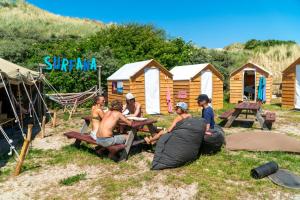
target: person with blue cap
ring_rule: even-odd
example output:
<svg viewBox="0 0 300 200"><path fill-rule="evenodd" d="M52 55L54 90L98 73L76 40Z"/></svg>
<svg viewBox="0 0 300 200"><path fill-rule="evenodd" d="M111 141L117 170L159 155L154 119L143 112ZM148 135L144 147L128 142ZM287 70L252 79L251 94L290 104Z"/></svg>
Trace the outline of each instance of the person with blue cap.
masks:
<svg viewBox="0 0 300 200"><path fill-rule="evenodd" d="M161 131L152 137L146 137L145 140L148 144L153 144L164 134L172 131L178 122L179 122L185 119L193 117L192 116L192 115L188 113L188 105L184 102L180 102L176 104L176 108L175 109L178 116L174 119L171 125L168 129L165 129Z"/></svg>

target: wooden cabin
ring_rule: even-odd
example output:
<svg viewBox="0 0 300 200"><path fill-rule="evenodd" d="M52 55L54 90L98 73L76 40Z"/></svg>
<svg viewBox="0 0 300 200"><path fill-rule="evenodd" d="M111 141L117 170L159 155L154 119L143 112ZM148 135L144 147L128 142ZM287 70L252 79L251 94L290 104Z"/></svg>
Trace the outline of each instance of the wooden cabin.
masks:
<svg viewBox="0 0 300 200"><path fill-rule="evenodd" d="M199 94L207 94L212 100L212 107L215 109L219 109L223 108L223 76L212 64L206 63L204 64L199 64L180 66L176 66L170 71L173 75L173 81L174 99L175 103L182 101L187 103L190 111L199 111L200 109L197 103L196 97L197 98Z"/></svg>
<svg viewBox="0 0 300 200"><path fill-rule="evenodd" d="M286 108L289 108L294 109L292 108L300 109L300 58L298 58L298 59L286 68L282 73L282 106Z"/></svg>
<svg viewBox="0 0 300 200"><path fill-rule="evenodd" d="M158 62L152 59L144 61L126 64L108 78L108 98L109 102L116 99L122 100L125 104L125 95L130 92L135 96L136 101L141 103L143 112L149 114L165 114L169 111L167 102L173 102L173 85L172 74Z"/></svg>
<svg viewBox="0 0 300 200"><path fill-rule="evenodd" d="M230 75L230 103L237 103L246 99L250 101L256 101L258 92L259 80L262 76L266 78L266 85L265 89L266 95L266 104L270 104L272 96L272 76L271 72L256 64L252 63L248 63L243 66L233 71Z"/></svg>

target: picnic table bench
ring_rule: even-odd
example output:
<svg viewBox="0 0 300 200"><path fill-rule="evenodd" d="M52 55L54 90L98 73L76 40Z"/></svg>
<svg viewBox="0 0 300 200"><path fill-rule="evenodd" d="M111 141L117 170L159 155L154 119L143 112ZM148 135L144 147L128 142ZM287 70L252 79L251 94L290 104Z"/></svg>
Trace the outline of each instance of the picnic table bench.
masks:
<svg viewBox="0 0 300 200"><path fill-rule="evenodd" d="M261 128L265 130L266 129L270 129L272 128L272 124L275 122L276 118L276 114L272 112L266 112L264 115L261 109L261 105L258 103L244 102L242 102L237 104L233 110L230 110L223 113L219 116L220 119L227 120L226 125L225 123L225 128L227 128L231 127L232 123L236 120L243 111L245 111L246 116L246 120L248 115L248 114L252 114L256 117L255 118L259 123Z"/></svg>
<svg viewBox="0 0 300 200"><path fill-rule="evenodd" d="M115 161L120 161L124 159L127 159L130 152L131 147L133 147L145 142L143 139L141 140L134 141L136 135L139 130L140 127L147 126L149 131L154 134L154 133L158 133L156 127L152 124L156 123L156 120L150 119L146 119L148 120L140 121L133 121L132 125L127 127L131 128L128 132L128 138L126 142L126 144L122 144L114 145L107 147L101 147L103 146L97 144L96 142L89 134L80 132L73 131L65 133L64 134L67 138L71 139L75 139L75 143L73 144L77 147L80 147L81 142L85 142L91 144L96 145L96 152L97 154L101 154L106 150L108 150L109 154L108 155L109 158ZM89 124L90 118L86 117L88 118L82 118L84 119L86 124ZM121 126L125 126L126 125L122 123L118 124Z"/></svg>

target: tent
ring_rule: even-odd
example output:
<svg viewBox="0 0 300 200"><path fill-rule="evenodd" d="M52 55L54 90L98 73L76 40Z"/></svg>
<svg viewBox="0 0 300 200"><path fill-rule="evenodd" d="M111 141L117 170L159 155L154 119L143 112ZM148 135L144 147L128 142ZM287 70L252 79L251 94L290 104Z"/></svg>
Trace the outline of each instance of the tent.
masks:
<svg viewBox="0 0 300 200"><path fill-rule="evenodd" d="M219 109L223 108L223 76L213 65L209 63L203 64L197 64L191 65L177 66L170 70L173 75L173 84L174 98L175 102L183 101L189 104L189 110L194 111L198 111L199 107L196 100L195 100L199 94L207 94L212 100L212 105L214 109Z"/></svg>
<svg viewBox="0 0 300 200"><path fill-rule="evenodd" d="M230 75L230 103L237 103L242 100L246 99L250 101L257 101L259 81L260 78L263 77L266 79L266 84L265 88L266 96L266 104L270 104L272 96L272 73L263 67L256 64L250 62L233 71Z"/></svg>
<svg viewBox="0 0 300 200"><path fill-rule="evenodd" d="M300 57L285 69L283 70L282 75L282 106L286 108L293 108L300 109Z"/></svg>
<svg viewBox="0 0 300 200"><path fill-rule="evenodd" d="M126 64L114 73L107 79L108 83L108 98L109 102L116 99L122 100L125 104L125 97L126 93L130 92L136 97L136 101L140 102L142 106L143 112L146 112L148 114L158 114L162 113L164 114L170 112L170 103L174 100L172 99L173 93L173 85L172 74L158 62L152 59L133 63Z"/></svg>

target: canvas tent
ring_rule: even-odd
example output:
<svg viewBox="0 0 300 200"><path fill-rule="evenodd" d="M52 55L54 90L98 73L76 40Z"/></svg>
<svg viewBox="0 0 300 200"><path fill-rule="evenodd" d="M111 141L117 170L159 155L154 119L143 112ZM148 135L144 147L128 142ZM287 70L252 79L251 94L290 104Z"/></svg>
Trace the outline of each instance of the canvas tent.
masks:
<svg viewBox="0 0 300 200"><path fill-rule="evenodd" d="M207 94L212 100L212 105L214 109L219 109L223 108L223 76L212 64L206 63L204 64L199 64L180 66L175 67L170 71L173 75L173 85L174 97L175 103L182 101L186 102L189 106L189 110L193 111L197 111L200 109L197 103L196 99L199 94Z"/></svg>
<svg viewBox="0 0 300 200"><path fill-rule="evenodd" d="M233 71L230 75L230 103L237 103L246 99L250 101L257 101L258 91L258 89L260 78L265 78L266 82L265 88L266 104L270 104L272 96L272 73L263 67L256 64L250 62Z"/></svg>
<svg viewBox="0 0 300 200"><path fill-rule="evenodd" d="M151 114L167 113L170 111L168 102L172 102L173 91L173 87L172 74L159 63L152 59L149 60L126 64L119 69L108 78L108 98L109 102L116 99L121 100L125 103L125 97L126 93L130 92L136 97L136 101L140 102L144 113Z"/></svg>
<svg viewBox="0 0 300 200"><path fill-rule="evenodd" d="M15 64L0 58L0 94L0 120L1 122L11 118L19 118L21 124L23 119L23 114L28 112L32 113L32 109L36 110L40 118L43 114L43 108L41 104L41 100L37 93L37 89L32 85L35 83L39 85L41 84L38 80L39 73L37 72ZM30 104L30 100L34 105L34 109Z"/></svg>
<svg viewBox="0 0 300 200"><path fill-rule="evenodd" d="M285 69L282 73L282 106L288 108L293 108L300 109L300 58L299 58L295 61Z"/></svg>

